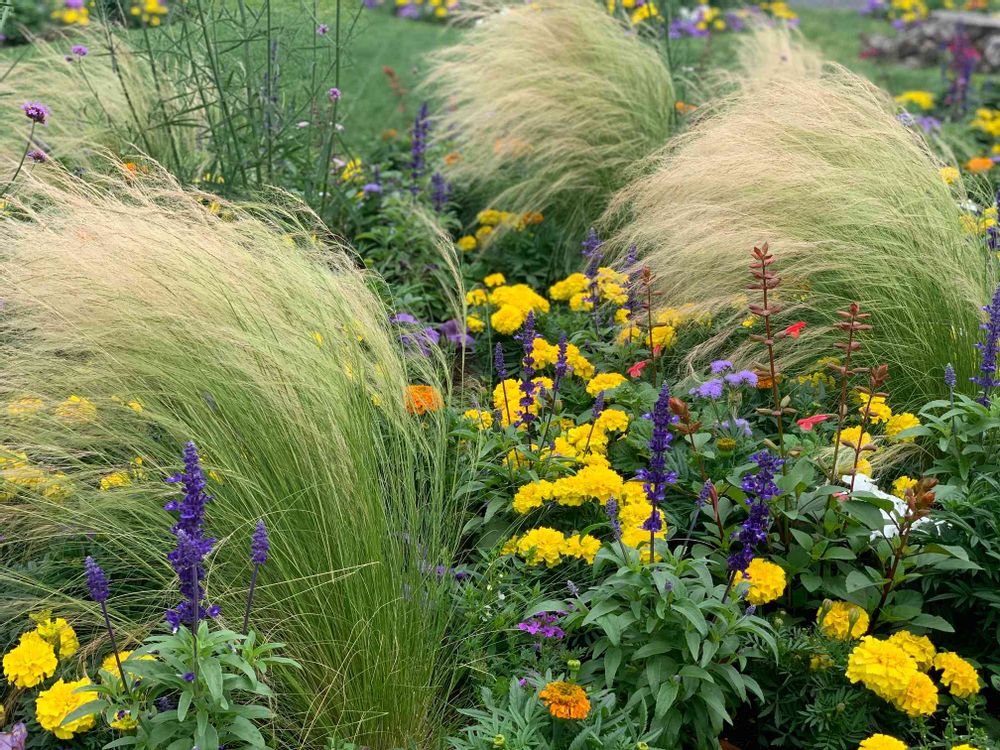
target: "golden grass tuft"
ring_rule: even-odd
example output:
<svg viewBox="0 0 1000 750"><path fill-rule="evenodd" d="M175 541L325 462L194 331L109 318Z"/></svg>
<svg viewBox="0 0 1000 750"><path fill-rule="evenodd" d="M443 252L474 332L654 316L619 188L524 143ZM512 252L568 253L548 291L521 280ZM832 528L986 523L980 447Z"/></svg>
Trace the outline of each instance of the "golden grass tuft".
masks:
<svg viewBox="0 0 1000 750"><path fill-rule="evenodd" d="M544 0L538 3L506 9L482 17L459 43L436 54L429 82L440 96L444 113L438 130L462 157L450 167L450 178L475 189L487 206L510 211L539 211L558 222L575 254L589 224L597 219L611 194L623 185L633 164L664 144L670 133L675 101L671 75L656 51L590 0Z"/></svg>
<svg viewBox="0 0 1000 750"><path fill-rule="evenodd" d="M803 318L814 324L799 340L788 341L796 359L807 360L834 353L822 331L852 299L873 314L874 331L862 354L867 363L888 362L891 375L889 386L899 401L940 395L942 367L951 360L965 380L975 369L979 307L988 297L984 248L964 231L956 202L964 196L941 180L939 164L919 133L899 123L893 102L873 84L836 65L818 66L814 54L800 48L784 32L764 31L750 37L741 57L749 67L743 87L718 103L710 113L650 160L649 172L616 195L607 216L619 223L617 245L636 243L657 277L664 305L688 302L731 312L745 300L751 247L767 241L776 257L775 269L785 278L778 296L788 311L777 319L779 326ZM745 338L745 330L736 325L735 335L701 348L694 354L708 356Z"/></svg>

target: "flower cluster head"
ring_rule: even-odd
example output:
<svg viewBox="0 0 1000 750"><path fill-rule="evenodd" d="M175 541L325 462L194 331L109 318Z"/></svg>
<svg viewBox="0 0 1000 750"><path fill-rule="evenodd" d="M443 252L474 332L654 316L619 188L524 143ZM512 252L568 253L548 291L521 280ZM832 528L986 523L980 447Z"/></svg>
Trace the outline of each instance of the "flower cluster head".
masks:
<svg viewBox="0 0 1000 750"><path fill-rule="evenodd" d="M786 576L784 570L778 565L755 557L742 574L741 581L749 583L749 588L746 599L750 605L757 606L771 602L779 598L784 592L786 585ZM707 482L706 486L711 487Z"/></svg>
<svg viewBox="0 0 1000 750"><path fill-rule="evenodd" d="M109 585L107 577L103 570L94 560L90 555L85 559L85 572L89 591L92 598L96 602L101 604L105 603L109 595Z"/></svg>
<svg viewBox="0 0 1000 750"><path fill-rule="evenodd" d="M25 750L25 747L28 735L26 725L22 722L18 722L12 727L10 732L0 732L0 750Z"/></svg>
<svg viewBox="0 0 1000 750"><path fill-rule="evenodd" d="M425 101L418 110L411 133L411 161L410 165L412 182L410 188L412 193L416 194L419 189L417 182L424 173L426 166L425 152L428 146L428 140L431 128L431 124L428 105Z"/></svg>
<svg viewBox="0 0 1000 750"><path fill-rule="evenodd" d="M739 544L739 548L731 554L728 561L729 569L734 572L745 572L753 559L755 548L766 540L769 523L769 503L782 492L774 482L774 477L784 463L783 459L771 455L766 449L750 456L750 460L757 464L758 468L756 474L748 474L743 477L740 488L747 494L748 516L733 537Z"/></svg>
<svg viewBox="0 0 1000 750"><path fill-rule="evenodd" d="M896 738L888 735L876 733L861 742L859 746L859 750L908 750L907 745Z"/></svg>
<svg viewBox="0 0 1000 750"><path fill-rule="evenodd" d="M933 666L936 654L935 645L925 636L919 636L903 630L892 634L887 640L905 651L915 662L920 672L926 672Z"/></svg>
<svg viewBox="0 0 1000 750"><path fill-rule="evenodd" d="M205 576L203 559L214 547L215 539L205 537L203 531L205 507L213 498L205 492L207 484L195 444L189 441L184 450L184 471L169 477L166 481L173 484L181 484L184 495L178 500L171 500L164 507L167 511L179 511L179 519L172 529L176 539L176 547L167 556L180 581L180 592L185 599L165 614L167 620L175 632L184 621L190 623L209 616L214 617L219 611L217 606L203 606L204 590L201 583Z"/></svg>
<svg viewBox="0 0 1000 750"><path fill-rule="evenodd" d="M74 681L66 682L62 679L57 680L50 688L39 693L36 702L36 719L42 728L53 733L58 739L72 739L75 734L85 732L96 725L96 714L88 714L68 722L64 720L77 709L92 700L93 694L86 692L76 692L81 688L88 686L92 683L87 677Z"/></svg>
<svg viewBox="0 0 1000 750"><path fill-rule="evenodd" d="M555 624L559 621L560 617L559 613L539 612L532 617L518 624L516 628L531 635L538 636L540 640L548 639L557 640L561 639L565 636L565 632Z"/></svg>
<svg viewBox="0 0 1000 750"><path fill-rule="evenodd" d="M435 412L441 409L443 405L443 399L438 389L433 386L420 384L412 384L407 386L405 394L405 406L408 413L417 416Z"/></svg>
<svg viewBox="0 0 1000 750"><path fill-rule="evenodd" d="M663 383L652 413L648 416L652 422L652 431L649 446L651 456L648 467L640 470L636 478L643 482L646 495L655 515L657 506L664 501L667 485L675 483L677 479L676 472L666 470L666 457L672 443L671 425L678 421L678 417L672 413L670 406L670 395L668 385Z"/></svg>
<svg viewBox="0 0 1000 750"><path fill-rule="evenodd" d="M590 712L591 704L583 688L575 684L563 681L555 681L547 684L539 694L539 697L548 709L553 717L563 719L585 719Z"/></svg>
<svg viewBox="0 0 1000 750"><path fill-rule="evenodd" d="M28 102L22 105L22 109L28 119L37 124L46 125L50 112L46 106L39 102Z"/></svg>
<svg viewBox="0 0 1000 750"><path fill-rule="evenodd" d="M521 409L518 425L529 425L536 419L531 409L536 403L536 393L538 386L534 379L535 373L535 362L533 356L535 333L535 319L533 311L529 311L521 333L516 337L521 341L523 353L521 364L522 375L519 387L521 394L519 401Z"/></svg>
<svg viewBox="0 0 1000 750"><path fill-rule="evenodd" d="M864 636L849 656L846 676L853 683L861 682L867 688L885 700L893 702L906 690L912 679L919 674L916 664L902 648L885 640L881 640L871 636Z"/></svg>
<svg viewBox="0 0 1000 750"><path fill-rule="evenodd" d="M998 350L1000 352L1000 286L998 286L989 305L982 308L987 315L987 321L979 326L985 332L984 341L978 342L976 346L980 353L980 374L969 378L972 382L980 386L982 391L977 400L981 405L990 407L990 394L993 388L1000 385L1000 380L996 379Z"/></svg>
<svg viewBox="0 0 1000 750"><path fill-rule="evenodd" d="M853 603L841 601L832 602L826 601L817 612L817 623L824 635L828 638L839 640L852 640L862 637L868 630L870 623L869 616L864 609Z"/></svg>
<svg viewBox="0 0 1000 750"><path fill-rule="evenodd" d="M54 648L35 629L21 634L18 645L3 657L4 674L8 681L19 688L29 688L38 685L45 679L53 675L58 664Z"/></svg>
<svg viewBox="0 0 1000 750"><path fill-rule="evenodd" d="M936 655L934 662L934 668L941 671L940 682L949 688L950 692L957 697L965 699L980 692L980 685L978 673L974 667L955 653L949 652L943 652Z"/></svg>
<svg viewBox="0 0 1000 750"><path fill-rule="evenodd" d="M258 522L252 535L251 544L251 561L255 566L263 565L267 559L270 547L267 529L262 518Z"/></svg>
<svg viewBox="0 0 1000 750"><path fill-rule="evenodd" d="M39 615L31 615L37 624L34 631L51 645L60 661L67 659L75 654L79 649L79 642L75 631L63 617L52 618L47 611Z"/></svg>
<svg viewBox="0 0 1000 750"><path fill-rule="evenodd" d="M582 559L589 564L593 562L601 546L601 541L590 535L566 535L555 529L547 527L540 527L530 530L520 537L513 537L503 546L502 554L516 554L530 565L537 565L543 563L550 568L555 566L567 559Z"/></svg>

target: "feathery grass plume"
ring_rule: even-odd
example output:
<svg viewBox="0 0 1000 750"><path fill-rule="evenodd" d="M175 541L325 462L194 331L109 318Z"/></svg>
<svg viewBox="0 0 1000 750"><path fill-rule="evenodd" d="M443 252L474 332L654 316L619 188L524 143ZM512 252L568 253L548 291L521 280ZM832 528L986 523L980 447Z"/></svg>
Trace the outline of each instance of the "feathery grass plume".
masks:
<svg viewBox="0 0 1000 750"><path fill-rule="evenodd" d="M368 277L341 247L322 248L302 214L263 206L244 208L223 204L216 214L159 171L117 182L109 178L87 184L59 170L46 181L28 176L0 224L3 339L0 419L6 445L24 452L22 462L37 474L3 472L5 538L1 621L47 606L67 613L88 608L80 573L83 557L96 552L117 583L108 605L126 647L149 628L162 627L164 607L178 598L166 557L171 517L162 507L173 491L162 479L177 469L182 444L190 438L202 452L213 501L205 522L219 543L208 562L207 591L234 629L243 617L250 568L245 545L258 519L265 519L272 540L267 573L255 590L254 627L265 637L283 642L305 669L278 675L279 711L297 746L320 747L333 735L382 750L433 738L454 676L447 601L453 582L433 571L449 564L459 536L460 516L453 504L453 473L440 397L423 394L419 416L407 393L408 383L438 386L435 361L405 357ZM17 564L43 551L46 561L36 576ZM48 582L74 579L81 585L64 589Z"/></svg>
<svg viewBox="0 0 1000 750"><path fill-rule="evenodd" d="M27 133L20 104L42 98L52 112L46 127L34 130L33 147L71 166L90 166L102 162L102 150L123 156L140 152L164 164L185 180L197 175L207 160L196 140L200 117L197 107L198 95L187 86L177 83L182 77L165 60L159 60L155 69L133 49L119 30L97 24L33 43L33 54L0 71L0 155L11 156L23 152ZM73 49L86 49L85 55L74 54Z"/></svg>
<svg viewBox="0 0 1000 750"><path fill-rule="evenodd" d="M591 222L602 212L610 195L624 184L631 166L667 142L673 120L674 92L671 76L655 49L638 38L591 0L546 0L484 16L456 45L436 53L429 82L446 104L438 132L450 141L461 158L450 165L448 177L476 189L486 204L510 211L539 211L564 226L567 239L563 262L577 261L575 251Z"/></svg>
<svg viewBox="0 0 1000 750"><path fill-rule="evenodd" d="M951 360L964 383L974 373L980 307L988 296L981 247L963 232L956 200L962 198L942 181L936 160L919 134L899 123L893 103L871 83L836 65L766 64L759 80L751 68L746 85L651 159L650 173L616 195L607 216L623 222L615 240L620 248L634 242L657 275L664 305L692 302L719 311L735 309L745 295L746 253L766 240L780 263L784 282L780 301L791 321L801 317L813 324L786 356L816 361L829 343L823 325L835 322L834 312L855 300L872 313L875 340L865 347L866 363L887 362L894 376L893 394L902 404L942 394L936 373ZM707 357L747 337L737 324L735 334L695 353ZM760 49L776 49L772 43L750 42ZM785 370L793 371L794 361L785 358Z"/></svg>

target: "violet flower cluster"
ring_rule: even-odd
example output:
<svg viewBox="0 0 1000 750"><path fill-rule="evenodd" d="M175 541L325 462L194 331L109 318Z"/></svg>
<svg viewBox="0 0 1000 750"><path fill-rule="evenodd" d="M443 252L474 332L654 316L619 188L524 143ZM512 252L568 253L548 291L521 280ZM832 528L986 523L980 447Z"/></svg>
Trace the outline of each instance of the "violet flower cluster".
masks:
<svg viewBox="0 0 1000 750"><path fill-rule="evenodd" d="M1000 380L996 379L998 350L1000 346L1000 286L998 286L989 305L982 308L987 314L987 322L979 325L981 329L985 331L985 340L976 344L976 348L979 350L981 359L979 368L980 374L969 378L973 382L983 389L976 401L987 408L991 405L990 394L993 388L1000 385Z"/></svg>
<svg viewBox="0 0 1000 750"><path fill-rule="evenodd" d="M659 508L665 498L667 485L675 483L677 479L677 473L666 469L666 458L673 439L669 427L679 419L672 413L669 406L670 398L668 385L664 383L661 389L650 418L652 422L652 433L649 444L651 455L648 467L640 470L636 478L643 481L645 494L652 508L651 514L641 528L653 534L662 530Z"/></svg>
<svg viewBox="0 0 1000 750"><path fill-rule="evenodd" d="M173 608L166 612L166 619L175 633L181 624L189 621L194 629L199 619L218 616L219 610L218 606L206 606L202 582L205 576L204 559L214 546L215 539L205 537L203 527L205 507L213 498L204 491L207 485L195 444L189 441L184 450L184 471L168 478L166 482L181 485L184 493L180 499L170 501L164 506L165 510L179 513L178 521L171 530L176 538L176 547L167 556L179 579L179 588L184 599Z"/></svg>
<svg viewBox="0 0 1000 750"><path fill-rule="evenodd" d="M523 425L530 426L536 417L530 410L536 401L536 391L539 387L535 379L535 361L533 356L534 342L536 337L534 311L529 311L521 332L515 337L521 341L523 354L521 365L521 381L519 387L521 394L520 403L521 407L517 425Z"/></svg>
<svg viewBox="0 0 1000 750"><path fill-rule="evenodd" d="M446 207L451 197L451 186L441 173L435 172L431 177L431 199L433 208L437 213L441 213Z"/></svg>
<svg viewBox="0 0 1000 750"><path fill-rule="evenodd" d="M408 313L397 313L390 318L390 322L402 327L407 326L407 330L398 337L401 342L425 357L431 356L433 347L439 345L444 340L459 348L473 346L475 342L473 337L468 333L467 328L455 319L451 319L435 327L434 325L423 326L417 318Z"/></svg>
<svg viewBox="0 0 1000 750"><path fill-rule="evenodd" d="M769 502L783 493L773 481L785 460L771 454L766 449L750 456L750 460L757 464L758 468L756 474L747 474L742 479L741 488L747 495L748 515L738 531L734 533L733 539L739 543L739 549L732 552L728 559L728 567L733 573L745 571L754 557L755 548L766 540L769 523Z"/></svg>
<svg viewBox="0 0 1000 750"><path fill-rule="evenodd" d="M410 192L415 195L419 192L419 180L423 175L426 168L426 153L431 126L428 103L424 102L417 113L411 133L411 161L410 165L411 177Z"/></svg>
<svg viewBox="0 0 1000 750"><path fill-rule="evenodd" d="M521 622L517 625L517 629L534 636L538 636L540 640L549 639L559 640L565 636L565 632L555 624L560 620L560 613L539 612L525 621Z"/></svg>
<svg viewBox="0 0 1000 750"><path fill-rule="evenodd" d="M725 384L735 389L745 385L756 388L758 381L757 375L751 370L742 370L736 371L732 362L728 360L714 360L710 366L710 374L722 377L715 377L690 390L689 395L696 396L712 400L718 400L722 398Z"/></svg>

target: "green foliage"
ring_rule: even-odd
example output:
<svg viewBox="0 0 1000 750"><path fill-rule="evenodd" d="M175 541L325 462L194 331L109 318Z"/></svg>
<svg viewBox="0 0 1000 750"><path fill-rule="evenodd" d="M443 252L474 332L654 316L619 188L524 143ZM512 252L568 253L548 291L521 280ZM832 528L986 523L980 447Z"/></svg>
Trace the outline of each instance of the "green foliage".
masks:
<svg viewBox="0 0 1000 750"><path fill-rule="evenodd" d="M273 712L264 703L275 695L263 679L271 666L299 667L294 661L271 653L285 645L278 643L257 644L254 631L245 636L228 630L211 629L206 621L199 623L197 639L186 626L171 635L150 636L142 647L135 650L124 664L129 686L126 690L120 676L114 673L100 683L84 689L97 695L96 699L75 710L63 722L68 722L100 710L109 724L127 717L137 723L136 732L109 743L106 748L132 747L141 750L195 746L209 750L235 745L263 750L269 746L257 725L273 718ZM173 707L162 711L163 701Z"/></svg>
<svg viewBox="0 0 1000 750"><path fill-rule="evenodd" d="M712 578L713 563L705 559L679 558L661 547L666 560L658 564L641 566L637 552L607 548L598 554L597 571L607 566L613 570L575 601L575 608L566 619L567 626L598 630L588 649L592 656L581 673L626 699L625 712L639 706L652 715L651 728L665 737L692 737L691 747L714 748L725 725L732 722L733 711L754 696L764 697L756 680L747 673L750 662L766 659L775 646L769 623L744 611L738 600Z"/></svg>

